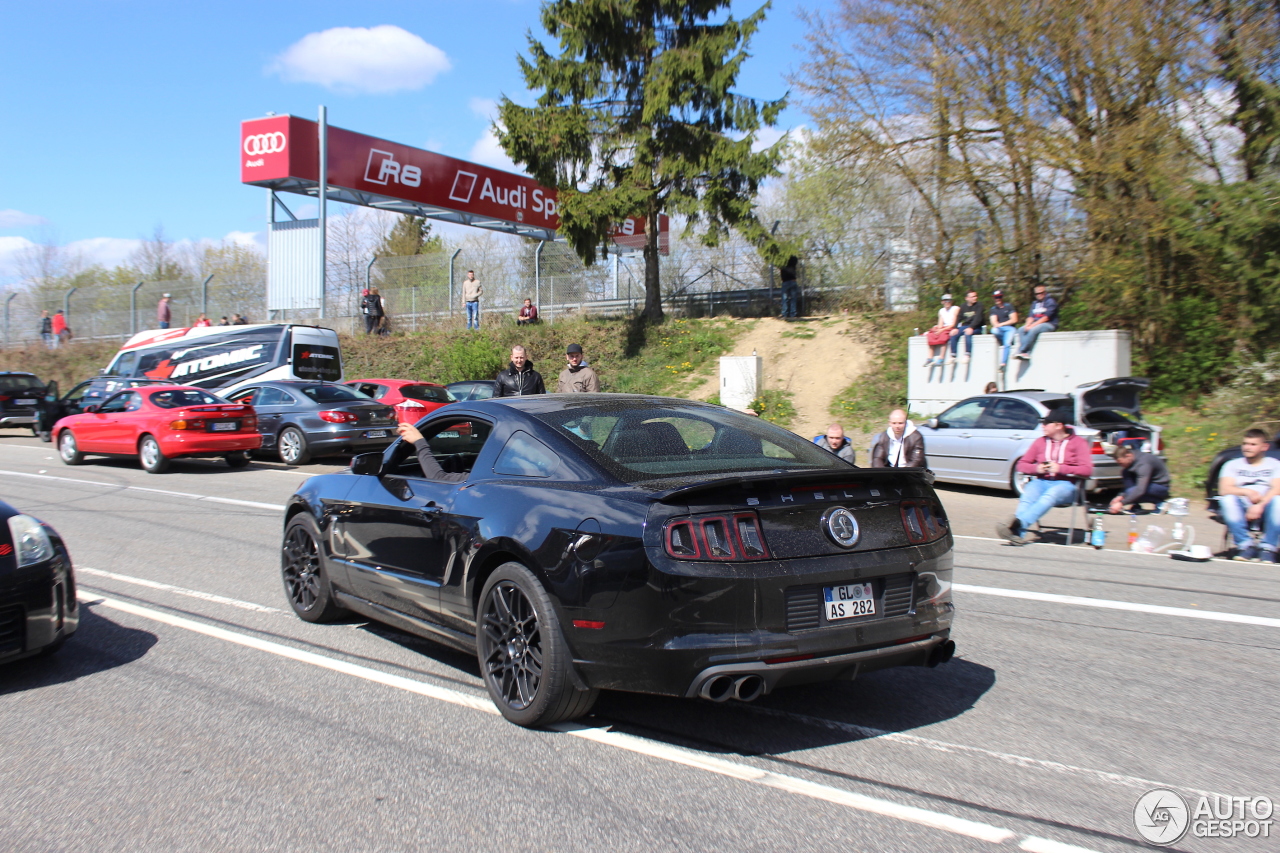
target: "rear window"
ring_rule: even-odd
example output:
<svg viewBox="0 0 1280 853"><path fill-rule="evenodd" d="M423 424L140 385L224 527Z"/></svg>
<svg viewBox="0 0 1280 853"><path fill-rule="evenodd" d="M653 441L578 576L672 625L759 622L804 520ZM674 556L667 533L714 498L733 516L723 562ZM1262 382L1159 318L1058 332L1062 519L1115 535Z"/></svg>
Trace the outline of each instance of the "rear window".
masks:
<svg viewBox="0 0 1280 853"><path fill-rule="evenodd" d="M227 400L197 389L182 389L153 392L150 396L150 401L158 407L166 409L179 408L187 406L227 404Z"/></svg>
<svg viewBox="0 0 1280 853"><path fill-rule="evenodd" d="M44 389L44 384L38 378L33 375L16 374L18 375L12 375L0 376L0 391L5 392L24 391L29 390Z"/></svg>
<svg viewBox="0 0 1280 853"><path fill-rule="evenodd" d="M356 401L368 401L372 399L366 395L348 387L340 385L317 385L304 387L300 389L302 393L312 400L318 403L349 402Z"/></svg>
<svg viewBox="0 0 1280 853"><path fill-rule="evenodd" d="M702 476L739 472L824 470L848 468L846 464L820 447L788 431L764 421L726 409L660 404L629 406L606 404L596 407L575 407L569 410L534 415L563 434L614 475L627 482L676 477Z"/></svg>
<svg viewBox="0 0 1280 853"><path fill-rule="evenodd" d="M444 387L431 385L406 385L400 389L402 396L409 399L435 403L443 403L454 402L456 398Z"/></svg>

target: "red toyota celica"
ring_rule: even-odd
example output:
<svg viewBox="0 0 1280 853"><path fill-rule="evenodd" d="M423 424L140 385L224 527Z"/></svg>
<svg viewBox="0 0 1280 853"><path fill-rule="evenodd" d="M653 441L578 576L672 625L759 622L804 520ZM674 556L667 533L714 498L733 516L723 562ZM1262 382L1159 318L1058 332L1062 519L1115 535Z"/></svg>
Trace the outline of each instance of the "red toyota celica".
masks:
<svg viewBox="0 0 1280 853"><path fill-rule="evenodd" d="M137 455L144 469L150 473L163 473L175 457L223 457L231 468L242 468L250 462L247 451L259 448L261 441L252 406L232 403L201 389L188 386L153 385L122 390L82 413L62 418L53 426L53 438L63 463L70 465L80 464L86 455Z"/></svg>
<svg viewBox="0 0 1280 853"><path fill-rule="evenodd" d="M427 414L457 399L443 386L435 383L398 379L361 379L346 381L346 385L378 401L395 407L397 422L415 423Z"/></svg>

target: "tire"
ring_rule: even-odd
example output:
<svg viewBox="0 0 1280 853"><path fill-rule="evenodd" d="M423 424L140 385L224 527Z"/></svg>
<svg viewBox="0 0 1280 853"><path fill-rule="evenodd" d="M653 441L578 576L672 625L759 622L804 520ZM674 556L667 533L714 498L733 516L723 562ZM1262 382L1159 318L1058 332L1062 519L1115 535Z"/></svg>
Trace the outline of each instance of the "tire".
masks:
<svg viewBox="0 0 1280 853"><path fill-rule="evenodd" d="M1010 477L1010 488L1019 498L1022 496L1026 483L1034 478L1030 475L1017 471L1015 461L1015 467L1011 470Z"/></svg>
<svg viewBox="0 0 1280 853"><path fill-rule="evenodd" d="M283 463L290 465L304 465L310 460L310 456L305 435L295 427L287 427L280 433L277 444L279 457Z"/></svg>
<svg viewBox="0 0 1280 853"><path fill-rule="evenodd" d="M517 563L506 563L493 572L483 588L477 610L477 655L482 676L492 700L504 717L511 722L526 727L543 726L584 716L595 703L598 693L595 689L579 690L573 685L570 673L572 658L551 599L537 578L525 567Z"/></svg>
<svg viewBox="0 0 1280 853"><path fill-rule="evenodd" d="M314 520L303 511L292 518L285 529L281 554L281 569L286 597L296 615L305 621L316 623L331 622L345 614L346 610L334 600L319 542L321 538Z"/></svg>
<svg viewBox="0 0 1280 853"><path fill-rule="evenodd" d="M234 469L238 469L246 467L250 462L250 458L247 451L236 452L238 453L228 454L224 458L228 466Z"/></svg>
<svg viewBox="0 0 1280 853"><path fill-rule="evenodd" d="M79 451L77 441L71 430L65 428L59 435L57 444L59 456L66 465L81 465L84 460L84 454Z"/></svg>
<svg viewBox="0 0 1280 853"><path fill-rule="evenodd" d="M156 439L150 435L145 435L139 440L138 451L139 460L144 470L152 474L161 474L169 469L171 460L164 455Z"/></svg>

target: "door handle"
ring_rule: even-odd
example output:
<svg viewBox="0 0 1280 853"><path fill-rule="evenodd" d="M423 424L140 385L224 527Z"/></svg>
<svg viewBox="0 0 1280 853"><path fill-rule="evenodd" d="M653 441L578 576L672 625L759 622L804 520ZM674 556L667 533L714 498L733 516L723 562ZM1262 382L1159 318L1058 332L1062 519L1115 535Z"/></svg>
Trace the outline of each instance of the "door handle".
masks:
<svg viewBox="0 0 1280 853"><path fill-rule="evenodd" d="M443 508L433 504L419 508L419 512L423 517L430 518L434 517L441 513Z"/></svg>

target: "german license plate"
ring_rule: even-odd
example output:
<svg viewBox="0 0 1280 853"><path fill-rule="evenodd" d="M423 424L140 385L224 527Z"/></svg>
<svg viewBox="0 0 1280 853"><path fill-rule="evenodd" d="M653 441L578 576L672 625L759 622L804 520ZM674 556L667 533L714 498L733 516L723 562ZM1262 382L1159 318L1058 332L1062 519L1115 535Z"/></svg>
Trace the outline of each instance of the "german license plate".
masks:
<svg viewBox="0 0 1280 853"><path fill-rule="evenodd" d="M27 406L36 404L36 400L28 398L24 398L20 399L15 399L14 402L16 405Z"/></svg>
<svg viewBox="0 0 1280 853"><path fill-rule="evenodd" d="M234 421L221 421L212 423L211 428L214 431L235 431L238 427L238 422Z"/></svg>
<svg viewBox="0 0 1280 853"><path fill-rule="evenodd" d="M861 583L824 588L824 602L827 622L875 614L875 602L871 583Z"/></svg>
<svg viewBox="0 0 1280 853"><path fill-rule="evenodd" d="M370 430L365 433L365 437L370 439L387 437L388 431L384 429L382 430Z"/></svg>

